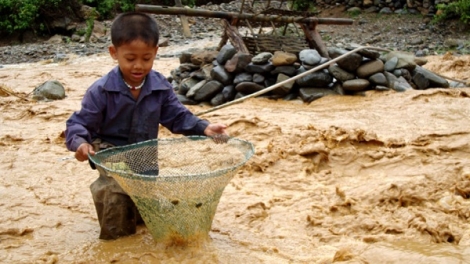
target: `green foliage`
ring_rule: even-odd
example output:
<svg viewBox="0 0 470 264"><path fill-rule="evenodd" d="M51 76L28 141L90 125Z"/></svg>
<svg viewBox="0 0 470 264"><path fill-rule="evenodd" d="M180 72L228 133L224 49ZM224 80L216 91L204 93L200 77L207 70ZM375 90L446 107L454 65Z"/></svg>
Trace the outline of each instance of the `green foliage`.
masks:
<svg viewBox="0 0 470 264"><path fill-rule="evenodd" d="M314 4L314 1L308 0L293 0L291 1L292 7L292 9L296 11L307 11L312 12L316 11L316 8Z"/></svg>
<svg viewBox="0 0 470 264"><path fill-rule="evenodd" d="M48 14L51 14L55 12L59 13L61 12L60 7L68 5L69 0L24 0L20 1L16 0L0 0L0 34L10 34L16 32L20 32L31 29L36 32L47 30L47 26L43 23Z"/></svg>
<svg viewBox="0 0 470 264"><path fill-rule="evenodd" d="M85 42L88 42L93 30L94 26L94 20L93 16L89 18L88 18L86 22L87 25L85 37Z"/></svg>
<svg viewBox="0 0 470 264"><path fill-rule="evenodd" d="M7 33L12 33L15 31L21 30L29 28L30 24L34 22L37 16L39 5L44 1L38 0L23 1L5 0L0 0L0 31L3 31Z"/></svg>
<svg viewBox="0 0 470 264"><path fill-rule="evenodd" d="M196 5L196 0L182 0L182 5L186 6L193 7Z"/></svg>
<svg viewBox="0 0 470 264"><path fill-rule="evenodd" d="M362 12L361 10L357 8L358 9L354 8L356 9L352 9L352 10L347 12L350 17L355 18L359 16Z"/></svg>
<svg viewBox="0 0 470 264"><path fill-rule="evenodd" d="M121 12L134 11L135 5L139 2L145 2L147 1L129 0L82 0L84 4L88 5L92 7L96 8L96 10L100 15L100 19L110 19L114 17L117 13Z"/></svg>
<svg viewBox="0 0 470 264"><path fill-rule="evenodd" d="M438 13L434 16L433 21L434 23L442 22L449 19L458 18L465 24L470 25L470 0L460 0L446 4L437 4Z"/></svg>
<svg viewBox="0 0 470 264"><path fill-rule="evenodd" d="M123 12L134 11L136 4L151 4L153 0L80 0L85 4L95 8L100 15L100 19L110 19L114 18L117 13ZM192 7L196 5L196 0L182 0L182 4ZM172 6L175 4L174 0L165 0L161 2L165 5Z"/></svg>

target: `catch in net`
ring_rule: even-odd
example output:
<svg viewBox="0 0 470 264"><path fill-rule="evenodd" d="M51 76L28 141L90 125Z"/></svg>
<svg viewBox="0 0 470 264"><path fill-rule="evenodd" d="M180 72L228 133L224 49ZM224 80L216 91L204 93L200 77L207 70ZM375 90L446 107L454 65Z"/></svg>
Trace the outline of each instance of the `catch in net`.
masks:
<svg viewBox="0 0 470 264"><path fill-rule="evenodd" d="M217 206L224 189L239 168L247 162L254 153L254 147L250 142L234 138L230 138L226 143L218 144L211 138L198 136L164 139L156 139L129 145L102 150L89 157L99 170L104 170L109 176L114 178L135 203L148 229L156 241L166 241L172 243L187 242L207 236L210 230Z"/></svg>

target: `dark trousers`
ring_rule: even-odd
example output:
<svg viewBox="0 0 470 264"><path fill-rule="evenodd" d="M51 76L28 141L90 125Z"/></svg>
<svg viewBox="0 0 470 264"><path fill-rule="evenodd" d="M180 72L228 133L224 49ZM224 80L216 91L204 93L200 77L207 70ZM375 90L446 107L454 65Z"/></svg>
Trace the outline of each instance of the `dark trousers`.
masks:
<svg viewBox="0 0 470 264"><path fill-rule="evenodd" d="M98 167L99 175L98 179L91 184L90 187L96 210L101 230L99 238L106 240L115 239L119 237L131 235L136 233L136 225L144 223L133 201L118 184L115 179L107 175L103 169ZM97 145L95 140L94 145L95 149L104 149L98 146L106 146L102 143Z"/></svg>

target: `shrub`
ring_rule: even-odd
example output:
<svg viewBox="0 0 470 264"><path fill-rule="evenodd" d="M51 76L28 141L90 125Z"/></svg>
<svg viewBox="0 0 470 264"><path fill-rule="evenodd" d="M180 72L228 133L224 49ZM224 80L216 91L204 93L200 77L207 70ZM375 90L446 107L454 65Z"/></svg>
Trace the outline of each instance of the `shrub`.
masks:
<svg viewBox="0 0 470 264"><path fill-rule="evenodd" d="M292 0L292 9L298 11L308 11L312 12L316 11L315 4L314 6L314 1L308 0Z"/></svg>
<svg viewBox="0 0 470 264"><path fill-rule="evenodd" d="M80 0L24 0L20 1L16 0L0 0L0 34L11 34L15 32L22 32L28 30L33 30L36 34L41 33L46 33L49 29L49 24L53 17L59 15L63 16L65 12L73 16L75 16L74 8L79 8L78 1Z"/></svg>
<svg viewBox="0 0 470 264"><path fill-rule="evenodd" d="M446 4L438 4L437 7L438 11L432 20L435 22L441 22L450 19L456 18L460 18L460 21L467 25L470 25L470 0L459 0L457 1Z"/></svg>

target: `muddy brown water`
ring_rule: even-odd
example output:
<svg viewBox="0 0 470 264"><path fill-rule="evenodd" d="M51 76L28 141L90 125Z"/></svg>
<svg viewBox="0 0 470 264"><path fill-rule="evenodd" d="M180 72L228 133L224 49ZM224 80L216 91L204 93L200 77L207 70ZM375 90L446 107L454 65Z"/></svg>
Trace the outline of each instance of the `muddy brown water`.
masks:
<svg viewBox="0 0 470 264"><path fill-rule="evenodd" d="M140 227L136 235L111 241L101 241L97 238L99 229L89 187L97 175L87 164L64 158L74 155L65 149L62 132L65 128L65 121L80 105L80 100L87 87L116 64L107 55L76 59L60 64L45 63L13 65L0 69L0 84L7 86L20 96L25 96L45 80L55 79L65 84L68 97L62 101L46 102L26 101L13 96L0 96L0 210L0 262L8 263L329 263L342 261L352 263L470 263L470 161L470 101L468 88L397 92L369 92L364 96L328 96L308 104L296 100L287 102L255 98L203 115L210 121L227 123L230 135L254 143L256 153L238 172L224 190L207 239L185 246L170 246L154 241L146 227ZM425 67L453 78L469 78L470 57L432 56ZM166 75L179 64L177 59L160 59L155 62L155 68ZM202 105L189 107L195 112L210 108ZM173 137L168 131L162 128L161 137Z"/></svg>

